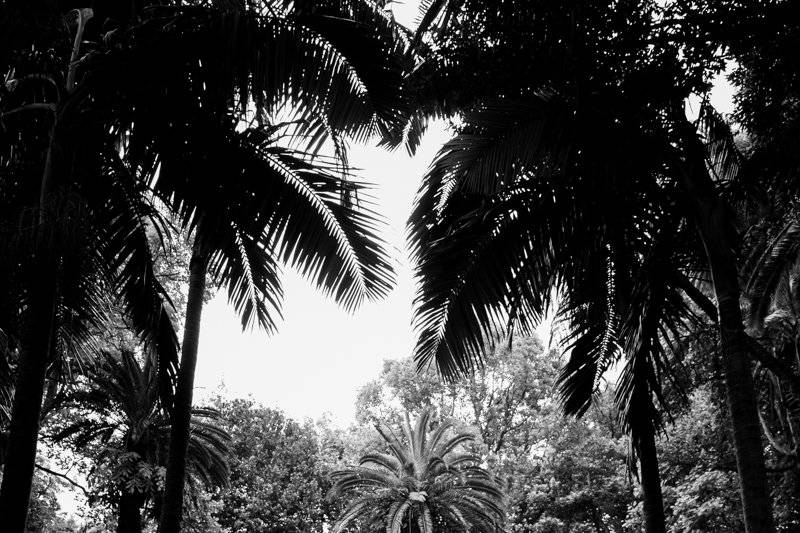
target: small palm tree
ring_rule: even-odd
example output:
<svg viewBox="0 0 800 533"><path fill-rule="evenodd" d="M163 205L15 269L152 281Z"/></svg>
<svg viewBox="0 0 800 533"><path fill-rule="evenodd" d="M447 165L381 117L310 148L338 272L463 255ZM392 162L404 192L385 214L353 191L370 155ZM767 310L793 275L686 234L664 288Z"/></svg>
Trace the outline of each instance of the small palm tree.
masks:
<svg viewBox="0 0 800 533"><path fill-rule="evenodd" d="M362 457L359 465L335 472L332 476L334 482L329 497L344 497L351 501L331 532L338 533L356 521L360 522L365 532L384 528L389 533L399 533L406 525L409 531L428 533L454 527L477 532L493 532L498 530L505 518L504 495L491 474L479 465L479 458L463 449L463 445L475 439L471 432L454 431L453 422L445 422L429 432L430 412L423 412L413 428L407 414L403 428L404 442L388 428L376 427L387 446L389 453L370 453Z"/></svg>
<svg viewBox="0 0 800 533"><path fill-rule="evenodd" d="M160 482L166 464L171 421L160 406L158 370L150 357L141 365L133 352L123 349L120 354L106 353L103 363L89 372L89 384L68 395L62 407L68 408L74 406L77 416L61 427L52 437L54 441L69 441L77 449L89 450L95 445L100 445L97 463L110 472L109 482L112 502L118 507L118 532L142 532L142 513L148 502L159 503ZM216 422L220 414L212 409L194 408L188 450L186 458L190 481L199 482L207 486L225 486L229 473L227 461L229 436Z"/></svg>

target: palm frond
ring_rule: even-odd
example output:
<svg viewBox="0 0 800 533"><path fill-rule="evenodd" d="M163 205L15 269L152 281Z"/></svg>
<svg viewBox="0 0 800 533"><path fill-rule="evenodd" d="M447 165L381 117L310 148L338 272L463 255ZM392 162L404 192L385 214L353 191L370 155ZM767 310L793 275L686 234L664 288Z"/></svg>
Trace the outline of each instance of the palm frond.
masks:
<svg viewBox="0 0 800 533"><path fill-rule="evenodd" d="M793 220L789 220L772 239L762 249L754 251L758 254L745 285L745 290L750 303L750 324L761 324L765 318L777 285L786 268L795 261L800 250L800 222Z"/></svg>
<svg viewBox="0 0 800 533"><path fill-rule="evenodd" d="M472 432L455 432L449 439L443 439L452 427L452 423L441 423L436 430L429 432L430 415L425 413L413 424L408 419L403 430L404 443L390 429L377 428L392 454L372 453L363 456L360 467L352 467L332 473L333 486L328 497L351 497L352 501L335 525L341 529L357 517L374 516L389 532L396 532L406 519L417 521L422 531L433 531L434 518L457 526L469 523L483 533L489 533L494 530L480 527L490 523L495 527L505 519L504 494L492 475L478 465L478 460L470 455L453 451L473 438ZM473 521L469 520L474 516L479 516Z"/></svg>
<svg viewBox="0 0 800 533"><path fill-rule="evenodd" d="M743 165L744 159L735 142L729 122L715 110L708 100L704 100L701 105L699 115L697 120L698 130L705 140L708 163L711 170L720 181L729 182L735 178Z"/></svg>
<svg viewBox="0 0 800 533"><path fill-rule="evenodd" d="M409 511L412 502L406 499L406 500L395 502L389 509L386 519L386 533L400 533L403 526L403 521L407 512Z"/></svg>

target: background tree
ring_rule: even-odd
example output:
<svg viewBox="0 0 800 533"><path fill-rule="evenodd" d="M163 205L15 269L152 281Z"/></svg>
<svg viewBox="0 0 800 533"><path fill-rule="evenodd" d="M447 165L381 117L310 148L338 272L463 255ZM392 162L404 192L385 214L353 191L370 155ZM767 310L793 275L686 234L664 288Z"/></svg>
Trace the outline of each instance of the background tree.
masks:
<svg viewBox="0 0 800 533"><path fill-rule="evenodd" d="M554 352L547 353L539 340L531 337L517 337L513 342L503 341L497 343L489 350L484 365L473 374L452 382L443 382L431 368L419 373L410 359L386 361L380 378L367 384L360 390L356 406L356 417L361 423L368 424L376 420L386 420L396 424L402 421L405 413L421 413L427 410L446 418L455 418L476 429L488 455L512 463L527 456L540 437L535 426L537 421L557 410L551 401L558 371L558 358Z"/></svg>
<svg viewBox="0 0 800 533"><path fill-rule="evenodd" d="M610 392L603 394L582 420L564 420L555 388L561 358L556 350L547 351L536 338L516 337L512 343L500 342L487 351L485 366L475 373L446 383L431 368L418 373L412 359L385 362L381 376L361 389L356 406L356 417L365 428L375 419L402 421L404 409L412 413L439 412L477 430L478 437L469 450L491 467L507 496L508 506L507 528L512 531L528 531L558 522L564 531L576 528L622 531L628 509L636 503L627 469L627 442L618 421ZM369 442L359 445L362 451L375 443Z"/></svg>
<svg viewBox="0 0 800 533"><path fill-rule="evenodd" d="M309 423L301 424L287 417L279 411L259 406L248 400L238 399L226 400L219 398L214 403L224 420L224 426L231 436L230 475L229 485L213 497L221 503L215 518L222 527L231 532L262 531L266 533L290 531L322 532L324 524L331 522L325 497L330 485L327 475L330 466L326 464L320 446L320 439L314 426Z"/></svg>
<svg viewBox="0 0 800 533"><path fill-rule="evenodd" d="M407 416L403 428L403 441L391 429L377 427L389 453L378 452L365 455L360 459L360 466L334 472L331 497L346 497L350 502L333 527L333 533L344 531L352 522L361 522L361 528L384 529L392 533L399 533L406 528L424 533L432 533L435 529L460 528L490 532L502 527L505 517L503 494L490 472L481 467L479 458L461 450L459 446L473 439L473 434L461 431L452 432L454 425L449 422L442 422L429 432L430 412L424 411L412 426Z"/></svg>

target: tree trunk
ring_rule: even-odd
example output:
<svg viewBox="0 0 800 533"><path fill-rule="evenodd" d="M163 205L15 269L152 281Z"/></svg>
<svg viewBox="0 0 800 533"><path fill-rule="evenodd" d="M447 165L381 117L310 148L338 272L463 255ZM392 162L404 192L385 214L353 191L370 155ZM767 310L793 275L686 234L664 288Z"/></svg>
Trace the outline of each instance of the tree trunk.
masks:
<svg viewBox="0 0 800 533"><path fill-rule="evenodd" d="M53 330L57 304L56 272L50 267L56 263L50 255L51 250L41 240L38 232L45 231L49 222L46 215L48 195L51 189L54 161L57 152L56 123L50 129L50 142L46 154L40 189L39 226L36 233L31 237L33 265L29 265L29 318L23 326L20 356L15 384L14 395L0 497L0 517L6 532L11 533L23 533L25 529L36 460L36 453L46 377L46 372L52 356Z"/></svg>
<svg viewBox="0 0 800 533"><path fill-rule="evenodd" d="M3 531L10 533L23 533L25 529L35 464L39 427L47 367L50 361L54 303L51 290L45 289L39 298L33 298L32 307L40 316L34 316L28 325L17 371L12 410L2 483L0 490L0 514Z"/></svg>
<svg viewBox="0 0 800 533"><path fill-rule="evenodd" d="M664 509L657 454L653 431L644 431L639 442L638 451L640 467L641 486L643 495L643 518L646 533L666 533Z"/></svg>
<svg viewBox="0 0 800 533"><path fill-rule="evenodd" d="M749 348L740 307L740 292L735 248L734 227L730 210L719 196L706 168L705 149L697 135L693 125L683 120L684 137L687 165L683 178L700 236L704 246L713 283L718 315L718 323L728 407L731 421L746 531L750 533L774 532L770 495L767 483L757 404L748 352Z"/></svg>
<svg viewBox="0 0 800 533"><path fill-rule="evenodd" d="M173 412L163 505L158 533L176 533L180 531L183 508L183 494L186 466L185 462L189 440L194 380L199 340L207 264L207 260L195 247L190 263L189 285L181 360Z"/></svg>
<svg viewBox="0 0 800 533"><path fill-rule="evenodd" d="M119 511L117 529L117 533L142 533L141 511L145 501L145 494L140 492L134 493L126 492L122 494L119 505Z"/></svg>

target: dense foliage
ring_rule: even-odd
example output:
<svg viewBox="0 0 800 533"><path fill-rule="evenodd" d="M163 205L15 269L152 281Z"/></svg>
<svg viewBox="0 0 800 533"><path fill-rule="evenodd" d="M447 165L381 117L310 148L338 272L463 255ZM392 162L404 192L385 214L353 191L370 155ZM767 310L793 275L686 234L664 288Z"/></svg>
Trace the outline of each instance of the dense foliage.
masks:
<svg viewBox="0 0 800 533"><path fill-rule="evenodd" d="M387 446L373 426L378 420L393 428L405 423L405 412L415 417L424 412L456 421L455 431L471 427L476 440L463 450L477 458L491 472L505 496L507 518L505 526L511 532L638 531L641 523L641 492L629 460L629 444L616 413L611 392L605 389L581 420L563 418L554 384L560 365L559 352L548 350L535 338L520 338L494 346L480 374L445 384L432 372L417 374L412 359L388 360L379 376L362 387L356 404L357 422L349 428L340 428L325 422L297 422L276 410L260 406L250 400L217 398L212 404L220 414L220 426L230 435L228 462L230 473L226 487L198 492L186 518L188 531L240 532L258 530L321 532L345 514L348 500L329 499L333 472L345 469ZM657 443L663 482L666 525L669 531L739 532L742 528L735 461L728 434L718 367L703 365L698 343L681 365L682 382L688 396L673 413L674 419ZM54 495L72 491L81 500L84 493L63 479L39 470L32 516L45 532L67 523ZM797 519L796 473L779 462L772 477L776 495L775 512L788 532ZM90 484L94 512L84 511L65 531L75 530L81 522L101 528L115 523L114 500L106 497L106 485ZM76 458L62 453L61 460L51 454L40 459L56 473L67 471ZM109 455L98 448L86 448L83 461L100 465ZM102 467L94 475L104 475Z"/></svg>
<svg viewBox="0 0 800 533"><path fill-rule="evenodd" d="M288 418L279 411L258 406L250 400L219 400L215 403L224 420L223 425L231 435L230 476L229 486L213 497L221 503L215 517L224 531L239 532L262 531L266 533L290 531L321 531L323 526L330 518L330 508L325 498L331 482L327 476L330 465L326 464L316 429L309 423L300 423Z"/></svg>
<svg viewBox="0 0 800 533"><path fill-rule="evenodd" d="M423 0L415 30L398 25L386 0L147 0L111 3L64 0L0 0L0 521L8 531L228 532L435 531L583 532L794 531L800 529L800 68L800 18L792 0ZM291 419L278 410L224 395L201 407L193 399L202 310L211 290L223 290L244 326L275 332L282 308L282 267L293 268L346 311L391 293L394 261L382 240L383 219L362 195L367 186L348 161L348 143L369 141L415 153L431 120L448 120L451 135L425 171L409 220L409 250L416 276L416 351L407 359L386 361L381 375L360 389L352 427ZM731 114L711 105L723 75L733 92ZM555 322L547 348L533 336L547 318Z"/></svg>

